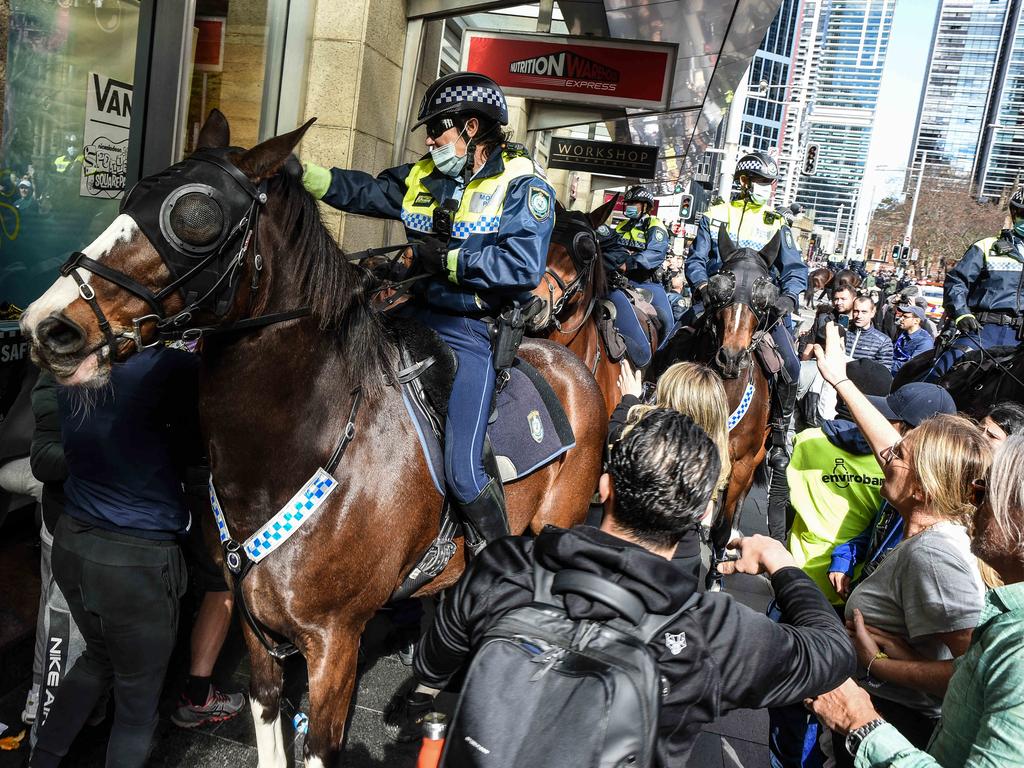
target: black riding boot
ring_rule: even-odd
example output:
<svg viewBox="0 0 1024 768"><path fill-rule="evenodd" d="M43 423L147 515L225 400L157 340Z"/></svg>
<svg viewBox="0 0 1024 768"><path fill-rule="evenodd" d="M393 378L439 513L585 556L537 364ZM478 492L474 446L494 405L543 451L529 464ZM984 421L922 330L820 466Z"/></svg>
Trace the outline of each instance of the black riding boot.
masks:
<svg viewBox="0 0 1024 768"><path fill-rule="evenodd" d="M771 447L768 459L769 466L774 470L783 471L788 467L790 456L790 449L788 445L788 434L791 428L797 393L798 386L797 382L790 382L786 380L784 372L780 371L775 380L775 389L772 406L772 415L771 432L769 443Z"/></svg>
<svg viewBox="0 0 1024 768"><path fill-rule="evenodd" d="M510 533L503 490L500 480L492 477L474 501L459 505L466 528L466 547L472 554L476 554L492 541Z"/></svg>

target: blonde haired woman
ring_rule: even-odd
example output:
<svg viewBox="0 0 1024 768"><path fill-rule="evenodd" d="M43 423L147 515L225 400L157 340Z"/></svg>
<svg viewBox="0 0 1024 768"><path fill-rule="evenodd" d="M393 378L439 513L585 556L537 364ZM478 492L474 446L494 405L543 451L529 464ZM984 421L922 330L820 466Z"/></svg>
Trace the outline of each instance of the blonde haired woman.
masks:
<svg viewBox="0 0 1024 768"><path fill-rule="evenodd" d="M867 673L865 685L876 708L916 746L924 749L938 720L942 697L953 669L948 660L962 655L968 647L981 610L985 587L978 561L971 551L970 531L976 509L973 503L973 483L986 477L991 462L992 450L980 427L964 417L942 414L929 418L902 437L870 399L864 396L845 376L846 361L835 325L829 324L827 349L814 348L822 376L838 390L878 459L885 475L882 494L904 519L905 538L852 593L846 605L846 615L860 663ZM837 754L839 765L853 765L844 754ZM880 642L895 652L883 652Z"/></svg>
<svg viewBox="0 0 1024 768"><path fill-rule="evenodd" d="M655 392L655 401L651 406L640 401L643 386L641 374L623 360L619 380L622 400L613 413L610 421L608 445L615 443L649 412L657 408L670 408L688 416L709 435L718 450L722 465L711 501L700 525L707 525L719 499L726 491L731 470L729 457L727 420L729 413L727 397L719 375L706 366L690 362L675 363L666 370L658 380ZM680 541L673 559L687 576L693 578L695 588L700 569L699 528L695 528L693 535L687 535Z"/></svg>

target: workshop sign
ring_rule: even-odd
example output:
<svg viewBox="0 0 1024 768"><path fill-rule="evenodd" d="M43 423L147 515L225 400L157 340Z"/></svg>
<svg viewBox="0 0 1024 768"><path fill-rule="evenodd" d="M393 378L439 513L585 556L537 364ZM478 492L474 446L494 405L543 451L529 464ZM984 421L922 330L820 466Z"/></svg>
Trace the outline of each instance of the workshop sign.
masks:
<svg viewBox="0 0 1024 768"><path fill-rule="evenodd" d="M551 139L548 163L549 168L588 172L603 175L650 179L654 178L659 147L655 146L617 143L560 137L556 136Z"/></svg>
<svg viewBox="0 0 1024 768"><path fill-rule="evenodd" d="M462 69L485 74L501 85L507 95L546 100L650 109L667 109L677 48L670 44L613 40L596 40L591 38L467 31L463 38Z"/></svg>

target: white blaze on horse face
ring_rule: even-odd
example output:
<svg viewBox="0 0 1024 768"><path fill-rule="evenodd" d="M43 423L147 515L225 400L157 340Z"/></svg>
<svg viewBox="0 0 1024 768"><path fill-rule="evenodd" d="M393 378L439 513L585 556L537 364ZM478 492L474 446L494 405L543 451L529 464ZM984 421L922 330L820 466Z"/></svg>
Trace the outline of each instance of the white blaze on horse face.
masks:
<svg viewBox="0 0 1024 768"><path fill-rule="evenodd" d="M305 760L305 768L324 768L324 765L320 758L315 756L311 756Z"/></svg>
<svg viewBox="0 0 1024 768"><path fill-rule="evenodd" d="M265 709L255 698L250 697L250 710L253 717L258 754L258 768L286 768L287 764L285 753L280 713L272 722L265 722L263 716Z"/></svg>
<svg viewBox="0 0 1024 768"><path fill-rule="evenodd" d="M59 313L79 297L79 286L71 276L60 276L47 291L27 308L22 318L22 326L34 337L36 327L43 319ZM120 213L106 230L82 251L87 256L97 261L101 261L117 242L130 241L138 229L136 222L129 216ZM93 273L79 268L78 273L87 284L90 280Z"/></svg>

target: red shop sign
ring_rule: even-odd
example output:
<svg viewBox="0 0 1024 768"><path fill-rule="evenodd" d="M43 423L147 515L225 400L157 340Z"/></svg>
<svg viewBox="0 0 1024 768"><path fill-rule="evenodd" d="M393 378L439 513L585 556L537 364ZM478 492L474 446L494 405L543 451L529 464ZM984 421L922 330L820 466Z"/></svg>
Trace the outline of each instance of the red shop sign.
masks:
<svg viewBox="0 0 1024 768"><path fill-rule="evenodd" d="M669 44L541 35L528 35L469 31L463 36L462 69L487 75L501 85L507 95L549 100L655 109L667 108L677 47Z"/></svg>

